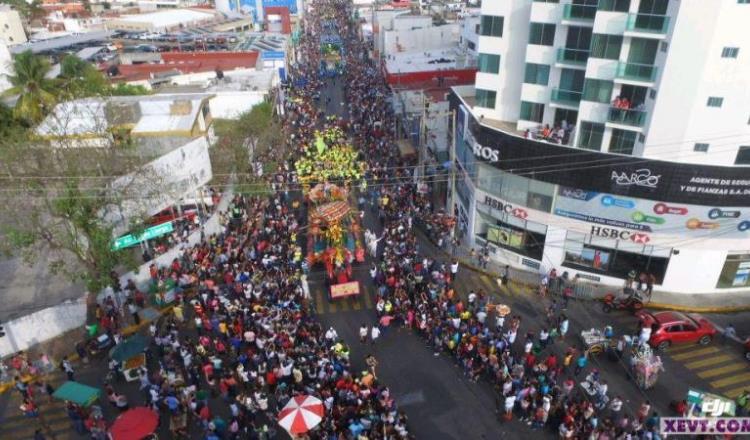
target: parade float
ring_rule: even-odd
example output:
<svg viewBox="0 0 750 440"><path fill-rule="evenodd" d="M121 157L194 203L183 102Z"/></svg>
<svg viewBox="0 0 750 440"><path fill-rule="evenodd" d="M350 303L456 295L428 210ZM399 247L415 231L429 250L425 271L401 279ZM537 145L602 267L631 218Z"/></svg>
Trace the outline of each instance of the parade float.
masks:
<svg viewBox="0 0 750 440"><path fill-rule="evenodd" d="M359 214L350 203L350 189L353 184L360 183L363 178L365 166L363 161L358 160L358 153L348 142L342 130L333 126L321 132L316 132L314 142L306 148L303 156L295 164L298 175L308 207L307 260L310 266L321 263L326 268L332 298L359 294L358 284L352 281L352 264L364 261L365 256Z"/></svg>
<svg viewBox="0 0 750 440"><path fill-rule="evenodd" d="M335 27L335 23L331 22L324 22L323 33L320 39L321 63L321 73L325 76L334 76L338 73L341 73L343 69L343 43Z"/></svg>

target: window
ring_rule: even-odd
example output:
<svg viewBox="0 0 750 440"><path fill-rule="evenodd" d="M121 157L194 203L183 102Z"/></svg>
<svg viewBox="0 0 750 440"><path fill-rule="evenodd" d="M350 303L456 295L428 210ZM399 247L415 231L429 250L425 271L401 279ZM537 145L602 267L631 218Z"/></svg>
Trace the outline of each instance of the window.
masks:
<svg viewBox="0 0 750 440"><path fill-rule="evenodd" d="M664 41L660 43L660 50L663 52L667 52L668 50L669 45L668 42Z"/></svg>
<svg viewBox="0 0 750 440"><path fill-rule="evenodd" d="M600 151L605 127L603 123L602 124L585 121L581 121L580 125L579 146L581 148Z"/></svg>
<svg viewBox="0 0 750 440"><path fill-rule="evenodd" d="M604 11L625 12L629 12L630 0L599 0L598 9Z"/></svg>
<svg viewBox="0 0 750 440"><path fill-rule="evenodd" d="M739 50L739 48L733 47L724 47L721 54L722 58L737 58Z"/></svg>
<svg viewBox="0 0 750 440"><path fill-rule="evenodd" d="M544 85L544 86L548 85L549 74L550 70L550 66L541 64L527 63L525 69L524 82L530 84Z"/></svg>
<svg viewBox="0 0 750 440"><path fill-rule="evenodd" d="M609 152L618 154L631 155L633 151L634 146L637 135L637 132L618 129L613 129L609 147Z"/></svg>
<svg viewBox="0 0 750 440"><path fill-rule="evenodd" d="M727 255L726 259L717 283L717 288L733 288L750 286L750 252L744 251L748 253L734 254Z"/></svg>
<svg viewBox="0 0 750 440"><path fill-rule="evenodd" d="M605 34L593 34L592 38L591 57L616 60L619 59L623 38L622 36Z"/></svg>
<svg viewBox="0 0 750 440"><path fill-rule="evenodd" d="M737 157L736 155L735 165L750 165L750 146L740 146L738 150Z"/></svg>
<svg viewBox="0 0 750 440"><path fill-rule="evenodd" d="M471 41L467 41L467 45L468 49L473 50L477 49L475 43Z"/></svg>
<svg viewBox="0 0 750 440"><path fill-rule="evenodd" d="M555 29L555 25L547 23L531 23L529 39L529 44L540 45L552 46L554 41Z"/></svg>
<svg viewBox="0 0 750 440"><path fill-rule="evenodd" d="M495 108L496 96L496 91L485 90L481 89L476 89L476 93L475 98L476 98L477 106L481 107L490 108Z"/></svg>
<svg viewBox="0 0 750 440"><path fill-rule="evenodd" d="M750 0L737 0L737 3L740 4L750 4Z"/></svg>
<svg viewBox="0 0 750 440"><path fill-rule="evenodd" d="M541 123L543 119L544 111L544 104L522 101L521 104L520 119L523 120L536 122Z"/></svg>
<svg viewBox="0 0 750 440"><path fill-rule="evenodd" d="M498 16L483 15L481 18L480 35L485 36L502 37L503 31L504 17Z"/></svg>
<svg viewBox="0 0 750 440"><path fill-rule="evenodd" d="M477 202L477 214L475 218L475 230L477 237L486 240L494 245L490 247L490 252L497 251L492 247L496 246L524 256L538 260L542 259L547 229L546 225L520 219L484 203Z"/></svg>
<svg viewBox="0 0 750 440"><path fill-rule="evenodd" d="M640 143L644 143L645 141L645 135L643 135L642 133L638 135L638 142Z"/></svg>
<svg viewBox="0 0 750 440"><path fill-rule="evenodd" d="M559 3L559 0L532 0L536 2L547 3Z"/></svg>
<svg viewBox="0 0 750 440"><path fill-rule="evenodd" d="M586 78L584 82L584 86L582 99L588 101L597 102L607 104L611 102L613 85L613 81L600 80L596 79Z"/></svg>
<svg viewBox="0 0 750 440"><path fill-rule="evenodd" d="M695 143L694 146L694 151L697 152L708 152L709 146L709 144L707 143Z"/></svg>
<svg viewBox="0 0 750 440"><path fill-rule="evenodd" d="M653 100L656 99L657 91L654 89L650 89L649 92L649 98Z"/></svg>
<svg viewBox="0 0 750 440"><path fill-rule="evenodd" d="M497 74L499 73L500 55L488 54L480 53L478 57L478 68L480 72L486 73Z"/></svg>
<svg viewBox="0 0 750 440"><path fill-rule="evenodd" d="M672 333L682 332L683 330L681 325L680 324L676 324L668 327L666 329L667 332Z"/></svg>
<svg viewBox="0 0 750 440"><path fill-rule="evenodd" d="M723 102L723 98L721 97L709 97L707 102L707 106L720 108L722 106Z"/></svg>

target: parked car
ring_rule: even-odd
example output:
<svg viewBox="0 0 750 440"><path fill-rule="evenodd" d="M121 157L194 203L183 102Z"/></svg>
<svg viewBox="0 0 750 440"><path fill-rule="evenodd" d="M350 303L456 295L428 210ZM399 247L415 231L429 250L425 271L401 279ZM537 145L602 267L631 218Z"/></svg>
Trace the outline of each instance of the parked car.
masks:
<svg viewBox="0 0 750 440"><path fill-rule="evenodd" d="M653 347L663 350L674 344L691 343L697 343L703 345L710 343L717 333L717 329L706 319L700 315L696 314L689 314L673 311L666 311L653 313L645 311L639 311L637 315L642 325L647 326L651 326L653 329L648 343Z"/></svg>

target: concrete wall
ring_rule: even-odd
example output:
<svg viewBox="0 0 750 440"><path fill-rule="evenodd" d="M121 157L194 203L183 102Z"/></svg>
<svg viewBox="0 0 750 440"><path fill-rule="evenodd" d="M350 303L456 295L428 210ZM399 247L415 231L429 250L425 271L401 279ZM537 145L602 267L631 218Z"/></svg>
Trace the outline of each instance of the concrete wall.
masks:
<svg viewBox="0 0 750 440"><path fill-rule="evenodd" d="M32 346L57 336L82 325L85 321L86 315L86 304L85 297L69 301L57 306L44 309L3 324L6 336L0 339L0 358L22 350L26 350Z"/></svg>
<svg viewBox="0 0 750 440"><path fill-rule="evenodd" d="M409 29L401 30L385 31L384 36L383 55L387 55L400 52L425 51L434 50L457 45L460 29L457 24L423 28L413 30ZM402 20L394 20L399 23Z"/></svg>

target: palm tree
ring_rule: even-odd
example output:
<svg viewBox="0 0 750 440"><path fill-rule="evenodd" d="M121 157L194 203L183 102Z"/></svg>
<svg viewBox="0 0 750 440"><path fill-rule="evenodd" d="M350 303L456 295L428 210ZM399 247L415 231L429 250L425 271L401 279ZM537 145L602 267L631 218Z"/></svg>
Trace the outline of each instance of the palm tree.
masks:
<svg viewBox="0 0 750 440"><path fill-rule="evenodd" d="M26 51L15 56L12 63L14 74L9 79L13 87L2 94L8 96L19 95L13 111L15 117L24 120L34 123L39 122L55 104L55 95L51 92L54 88L54 83L45 77L51 68L49 63L45 58L35 55L30 51Z"/></svg>

